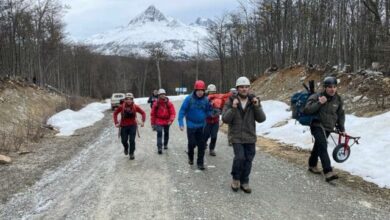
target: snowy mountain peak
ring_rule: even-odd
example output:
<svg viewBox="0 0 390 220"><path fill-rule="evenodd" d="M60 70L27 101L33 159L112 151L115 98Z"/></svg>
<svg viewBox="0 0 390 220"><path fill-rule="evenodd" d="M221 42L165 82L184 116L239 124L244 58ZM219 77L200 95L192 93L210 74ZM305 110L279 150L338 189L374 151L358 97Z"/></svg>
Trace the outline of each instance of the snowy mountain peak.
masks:
<svg viewBox="0 0 390 220"><path fill-rule="evenodd" d="M208 27L214 23L211 19L198 17L194 23L191 23L191 25L195 26L199 26Z"/></svg>
<svg viewBox="0 0 390 220"><path fill-rule="evenodd" d="M164 14L160 11L153 5L152 5L148 7L144 12L137 16L129 22L129 25L138 24L144 24L149 22L153 22L168 21L168 20Z"/></svg>
<svg viewBox="0 0 390 220"><path fill-rule="evenodd" d="M205 23L208 19L198 19L198 24L188 25L172 17L166 16L162 13L154 6L150 6L142 13L130 21L128 25L124 26L95 35L85 40L85 43L90 46L96 52L108 55L117 55L126 56L133 55L145 57L149 56L148 47L157 43L162 45L168 54L173 58L186 59L198 53L198 47L201 52L206 51L201 45L199 48L197 43L208 37L207 27L200 24Z"/></svg>

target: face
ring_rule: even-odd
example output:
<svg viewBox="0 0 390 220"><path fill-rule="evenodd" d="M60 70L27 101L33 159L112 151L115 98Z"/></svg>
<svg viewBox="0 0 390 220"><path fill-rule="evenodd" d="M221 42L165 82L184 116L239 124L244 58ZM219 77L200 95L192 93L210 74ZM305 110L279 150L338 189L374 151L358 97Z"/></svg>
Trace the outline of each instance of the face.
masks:
<svg viewBox="0 0 390 220"><path fill-rule="evenodd" d="M153 93L154 95L158 95L158 91L156 90L154 90Z"/></svg>
<svg viewBox="0 0 390 220"><path fill-rule="evenodd" d="M131 105L133 103L133 99L129 98L127 98L123 101L128 105Z"/></svg>
<svg viewBox="0 0 390 220"><path fill-rule="evenodd" d="M166 94L160 94L159 97L161 99L165 99L166 98Z"/></svg>
<svg viewBox="0 0 390 220"><path fill-rule="evenodd" d="M198 98L199 96L199 98L204 96L205 92L204 90L196 90L196 92L195 92L197 96Z"/></svg>
<svg viewBox="0 0 390 220"><path fill-rule="evenodd" d="M333 96L335 95L337 91L337 87L334 85L329 85L331 86L327 86L325 89L325 91L329 96Z"/></svg>
<svg viewBox="0 0 390 220"><path fill-rule="evenodd" d="M250 86L238 86L237 89L237 91L239 95L244 97L248 96L250 88Z"/></svg>

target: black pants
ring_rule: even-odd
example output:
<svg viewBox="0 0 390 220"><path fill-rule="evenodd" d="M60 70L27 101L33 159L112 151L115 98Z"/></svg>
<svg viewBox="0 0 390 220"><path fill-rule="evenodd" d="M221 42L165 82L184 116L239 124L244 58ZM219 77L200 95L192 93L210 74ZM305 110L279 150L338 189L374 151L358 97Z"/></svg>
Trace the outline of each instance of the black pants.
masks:
<svg viewBox="0 0 390 220"><path fill-rule="evenodd" d="M238 180L242 183L240 184L245 184L249 183L249 176L251 172L252 164L252 162L255 156L256 152L255 143L242 144L238 143L233 143L234 155L233 163L232 168L231 174L234 180Z"/></svg>
<svg viewBox="0 0 390 220"><path fill-rule="evenodd" d="M162 149L162 145L166 146L168 145L169 137L169 131L170 125L166 125L162 126L163 125L158 125L156 126L157 136L157 145L158 149ZM164 144L162 140L162 139L163 133L164 131Z"/></svg>
<svg viewBox="0 0 390 220"><path fill-rule="evenodd" d="M129 149L129 153L132 154L134 154L135 148L135 139L136 135L137 125L130 125L132 126L127 126L121 127L121 141L125 149ZM130 150L129 148L130 146Z"/></svg>
<svg viewBox="0 0 390 220"><path fill-rule="evenodd" d="M187 126L188 149L188 154L189 160L193 161L194 159L194 148L197 147L198 147L198 152L197 165L202 165L204 164L205 144L203 134L203 127L197 128L188 128Z"/></svg>
<svg viewBox="0 0 390 220"><path fill-rule="evenodd" d="M217 123L211 124L207 123L204 129L204 133L205 143L205 145L210 137L211 137L211 139L209 147L210 150L214 150L216 145L217 137L219 129L219 123Z"/></svg>
<svg viewBox="0 0 390 220"><path fill-rule="evenodd" d="M326 131L324 131L321 127L315 126L311 126L310 129L311 129L311 133L314 137L315 140L311 155L308 162L310 167L314 167L317 166L318 160L318 156L321 160L324 174L328 173L328 172L332 171L331 163L330 160L327 149L327 138L329 137L330 133Z"/></svg>

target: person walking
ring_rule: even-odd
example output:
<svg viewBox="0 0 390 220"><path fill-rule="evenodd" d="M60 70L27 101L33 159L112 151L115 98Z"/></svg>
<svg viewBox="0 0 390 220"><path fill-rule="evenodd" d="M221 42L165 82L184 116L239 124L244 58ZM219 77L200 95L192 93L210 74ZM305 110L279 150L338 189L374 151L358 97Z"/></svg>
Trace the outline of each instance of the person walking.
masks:
<svg viewBox="0 0 390 220"><path fill-rule="evenodd" d="M166 91L163 89L159 89L158 94L159 98L154 102L151 113L151 123L152 127L157 133L157 146L158 154L162 154L162 146L164 146L164 149L168 149L169 133L169 129L175 118L176 114L174 106L169 100L166 96ZM164 132L164 141L161 140Z"/></svg>
<svg viewBox="0 0 390 220"><path fill-rule="evenodd" d="M266 117L263 111L259 98L249 94L250 88L250 82L248 78L244 77L241 77L236 80L237 96L231 96L225 105L223 110L222 119L224 123L228 124L229 128L229 134L234 150L234 156L231 174L233 179L231 185L232 191L238 191L240 187L245 193L250 193L253 191L249 186L249 177L251 172L252 164L256 151L256 143L257 139L256 130L256 122L260 123L265 121Z"/></svg>
<svg viewBox="0 0 390 220"><path fill-rule="evenodd" d="M308 170L315 174L321 174L321 170L317 166L318 158L320 158L326 182L338 179L338 175L333 171L327 149L327 139L329 136L331 131L334 131L336 127L342 135L345 135L345 113L343 107L343 101L337 92L337 79L334 77L326 77L323 82L324 91L310 96L303 111L306 114L315 114L316 116L313 120L310 126L311 133L315 140L308 163L309 167Z"/></svg>
<svg viewBox="0 0 390 220"><path fill-rule="evenodd" d="M149 98L147 102L149 103L151 108L153 107L153 103L158 99L158 90L153 90L153 93L152 94Z"/></svg>
<svg viewBox="0 0 390 220"><path fill-rule="evenodd" d="M138 127L136 117L137 112L142 115L141 127L144 127L144 123L146 118L146 114L139 106L134 103L134 97L132 94L128 94L125 98L124 102L114 111L113 116L114 123L117 128L120 128L121 141L123 145L124 149L124 155L130 155L130 160L135 160L134 153L136 148L135 143L135 139ZM119 113L121 116L120 122L118 121L118 117Z"/></svg>
<svg viewBox="0 0 390 220"><path fill-rule="evenodd" d="M209 155L212 156L216 156L215 148L216 146L217 138L220 125L220 116L222 112L226 99L231 96L231 92L224 94L217 94L217 89L215 85L214 84L210 84L207 88L208 96L209 101L212 108L212 114L206 118L206 124L204 130L204 135L206 147L207 150L207 143L209 138L211 138L209 146Z"/></svg>
<svg viewBox="0 0 390 220"><path fill-rule="evenodd" d="M188 156L189 164L193 166L194 160L194 149L196 146L198 147L197 164L198 169L203 170L205 169L204 163L205 145L203 133L203 129L205 125L205 118L211 114L211 107L209 102L205 94L206 87L204 81L198 79L195 83L193 92L185 98L179 112L178 120L181 131L184 131L184 116L186 119L187 134L188 144Z"/></svg>

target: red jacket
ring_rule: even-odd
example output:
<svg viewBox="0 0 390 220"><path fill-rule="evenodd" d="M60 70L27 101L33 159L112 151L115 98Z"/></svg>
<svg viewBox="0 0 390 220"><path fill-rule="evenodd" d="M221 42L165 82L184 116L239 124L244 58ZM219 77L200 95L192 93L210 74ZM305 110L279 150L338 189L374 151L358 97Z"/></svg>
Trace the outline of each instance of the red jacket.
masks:
<svg viewBox="0 0 390 220"><path fill-rule="evenodd" d="M225 103L231 95L230 91L229 93L221 94L210 94L208 97L208 98L215 112L220 111L220 113L221 113ZM214 124L219 123L219 113L218 115L212 116L210 116L206 118L206 122L209 124Z"/></svg>
<svg viewBox="0 0 390 220"><path fill-rule="evenodd" d="M163 125L161 126L172 124L175 118L176 114L175 109L173 105L169 100L168 98L164 99L159 98L157 101L155 101L152 107L151 114L151 125Z"/></svg>
<svg viewBox="0 0 390 220"><path fill-rule="evenodd" d="M132 104L129 106L124 103L118 107L115 111L113 115L113 119L115 124L118 124L118 114L121 114L121 118L120 125L122 127L126 126L137 125L136 116L136 114L137 112L141 114L142 116L142 121L145 122L146 116L145 112L137 105L136 104ZM125 116L129 114L129 116Z"/></svg>

